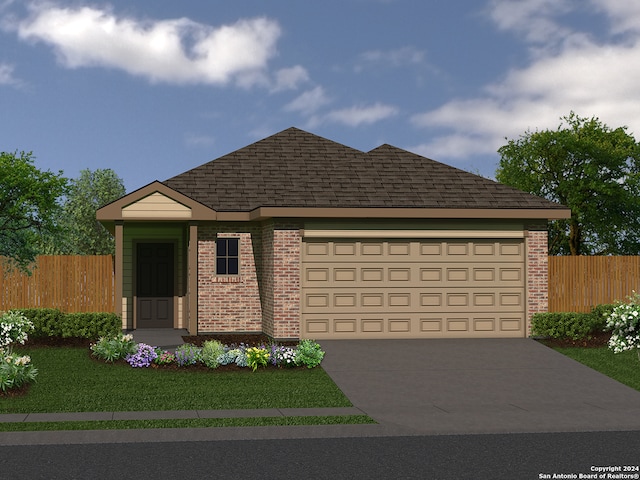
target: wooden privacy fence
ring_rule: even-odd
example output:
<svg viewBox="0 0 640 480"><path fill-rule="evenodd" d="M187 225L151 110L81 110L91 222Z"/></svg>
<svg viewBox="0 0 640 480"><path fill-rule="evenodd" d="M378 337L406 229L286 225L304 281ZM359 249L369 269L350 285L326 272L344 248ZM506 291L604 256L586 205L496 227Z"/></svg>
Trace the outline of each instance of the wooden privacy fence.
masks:
<svg viewBox="0 0 640 480"><path fill-rule="evenodd" d="M600 304L610 304L620 300L624 300L635 291L640 292L640 257L636 256L555 256L549 258L549 312L589 312L593 306Z"/></svg>
<svg viewBox="0 0 640 480"><path fill-rule="evenodd" d="M99 256L39 256L31 276L17 271L7 273L0 270L0 311L16 308L58 308L65 312L115 312L115 279L113 258L109 255ZM640 292L640 256L549 256L549 312L589 312L593 306L623 300L635 290Z"/></svg>
<svg viewBox="0 0 640 480"><path fill-rule="evenodd" d="M57 308L65 312L114 312L114 283L115 277L112 255L100 256L39 256L30 276L17 270L7 273L0 270L0 312L15 308Z"/></svg>

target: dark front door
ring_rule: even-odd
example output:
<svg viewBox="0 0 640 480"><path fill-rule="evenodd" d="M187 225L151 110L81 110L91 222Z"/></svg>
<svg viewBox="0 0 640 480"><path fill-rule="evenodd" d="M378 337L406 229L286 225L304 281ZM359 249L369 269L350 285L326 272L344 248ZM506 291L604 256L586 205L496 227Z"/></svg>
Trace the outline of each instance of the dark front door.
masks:
<svg viewBox="0 0 640 480"><path fill-rule="evenodd" d="M137 310L137 328L170 328L174 326L173 319L174 283L174 245L169 243L138 243L137 248Z"/></svg>

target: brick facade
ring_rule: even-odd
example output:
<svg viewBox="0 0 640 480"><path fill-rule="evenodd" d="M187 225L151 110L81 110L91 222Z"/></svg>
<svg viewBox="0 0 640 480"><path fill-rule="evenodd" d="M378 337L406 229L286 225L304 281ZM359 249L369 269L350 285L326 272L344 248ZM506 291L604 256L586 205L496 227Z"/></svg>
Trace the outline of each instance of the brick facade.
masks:
<svg viewBox="0 0 640 480"><path fill-rule="evenodd" d="M225 332L263 332L277 339L299 338L300 326L300 230L298 226L278 226L271 222L261 225L232 225L216 224L209 226L201 226L198 231L198 331L202 333ZM240 237L240 276L217 276L215 269L216 237Z"/></svg>
<svg viewBox="0 0 640 480"><path fill-rule="evenodd" d="M274 261L273 320L274 338L300 338L300 290L301 286L300 274L301 237L299 229L274 229Z"/></svg>
<svg viewBox="0 0 640 480"><path fill-rule="evenodd" d="M198 236L198 329L199 333L224 332L262 332L262 308L258 278L258 271L256 259L259 255L254 255L254 244L257 228L240 228L213 226L199 227ZM216 237L236 237L240 239L240 274L236 276L217 276L215 269Z"/></svg>
<svg viewBox="0 0 640 480"><path fill-rule="evenodd" d="M527 337L531 332L531 320L534 313L545 312L548 310L548 233L545 227L529 227L526 241L527 251L527 324L526 331Z"/></svg>
<svg viewBox="0 0 640 480"><path fill-rule="evenodd" d="M263 257L263 269L262 273L263 289L263 324L264 332L275 338L299 338L300 332L300 268L301 238L299 226L279 226L269 222L263 226L262 233Z"/></svg>
<svg viewBox="0 0 640 480"><path fill-rule="evenodd" d="M292 339L300 337L301 325L300 301L301 289L301 231L299 225L284 225L270 221L262 224L216 224L200 226L198 233L198 331L202 333L225 332L263 332L276 339ZM545 226L528 226L526 241L526 334L530 335L531 319L534 313L548 311L548 261L547 232ZM240 237L241 270L239 276L217 276L215 270L215 240L219 237Z"/></svg>

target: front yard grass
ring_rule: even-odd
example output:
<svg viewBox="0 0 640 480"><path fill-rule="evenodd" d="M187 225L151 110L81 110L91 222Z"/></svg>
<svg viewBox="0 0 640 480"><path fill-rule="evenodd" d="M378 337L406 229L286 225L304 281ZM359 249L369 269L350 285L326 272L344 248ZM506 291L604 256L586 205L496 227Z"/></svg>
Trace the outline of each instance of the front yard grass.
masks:
<svg viewBox="0 0 640 480"><path fill-rule="evenodd" d="M353 406L322 368L308 369L258 369L255 373L248 369L231 372L181 370L177 371L146 368L133 368L127 365L102 363L91 358L87 349L68 347L21 349L21 353L30 355L33 363L39 371L36 382L31 385L27 394L19 397L0 398L0 413L73 412L236 409L281 408L345 407Z"/></svg>
<svg viewBox="0 0 640 480"><path fill-rule="evenodd" d="M376 422L366 415L347 415L345 416L314 416L292 417L256 417L250 418L176 419L134 420L86 421L44 422L22 422L0 423L0 432L27 431L92 430L131 429L178 428L242 427L249 426L283 426L357 424L375 424Z"/></svg>
<svg viewBox="0 0 640 480"><path fill-rule="evenodd" d="M606 346L604 347L591 348L569 347L554 347L555 350L561 353L634 389L640 391L640 363L637 351L633 350L615 354Z"/></svg>
<svg viewBox="0 0 640 480"><path fill-rule="evenodd" d="M86 348L58 347L54 348L25 348L19 353L29 355L39 371L36 383L30 385L27 395L11 397L0 397L0 413L37 413L127 411L242 409L348 407L353 406L322 368L306 369L258 369L255 373L248 369L230 372L218 371L169 370L146 368L133 368L125 364L106 364L91 358ZM14 422L0 423L0 431L89 430L122 429L313 425L352 424L376 423L366 415L224 418L90 421L44 422Z"/></svg>

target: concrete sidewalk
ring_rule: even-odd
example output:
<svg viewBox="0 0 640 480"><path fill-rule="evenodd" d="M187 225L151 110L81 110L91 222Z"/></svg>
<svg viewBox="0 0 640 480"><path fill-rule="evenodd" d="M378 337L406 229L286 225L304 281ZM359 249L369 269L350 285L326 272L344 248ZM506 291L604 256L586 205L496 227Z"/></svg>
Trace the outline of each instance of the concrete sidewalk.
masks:
<svg viewBox="0 0 640 480"><path fill-rule="evenodd" d="M183 344L184 342L182 337L189 335L186 329L151 328L150 328L145 329L139 329L127 332L128 333L132 334L136 343L144 343L151 346L160 347L164 349L171 350Z"/></svg>

